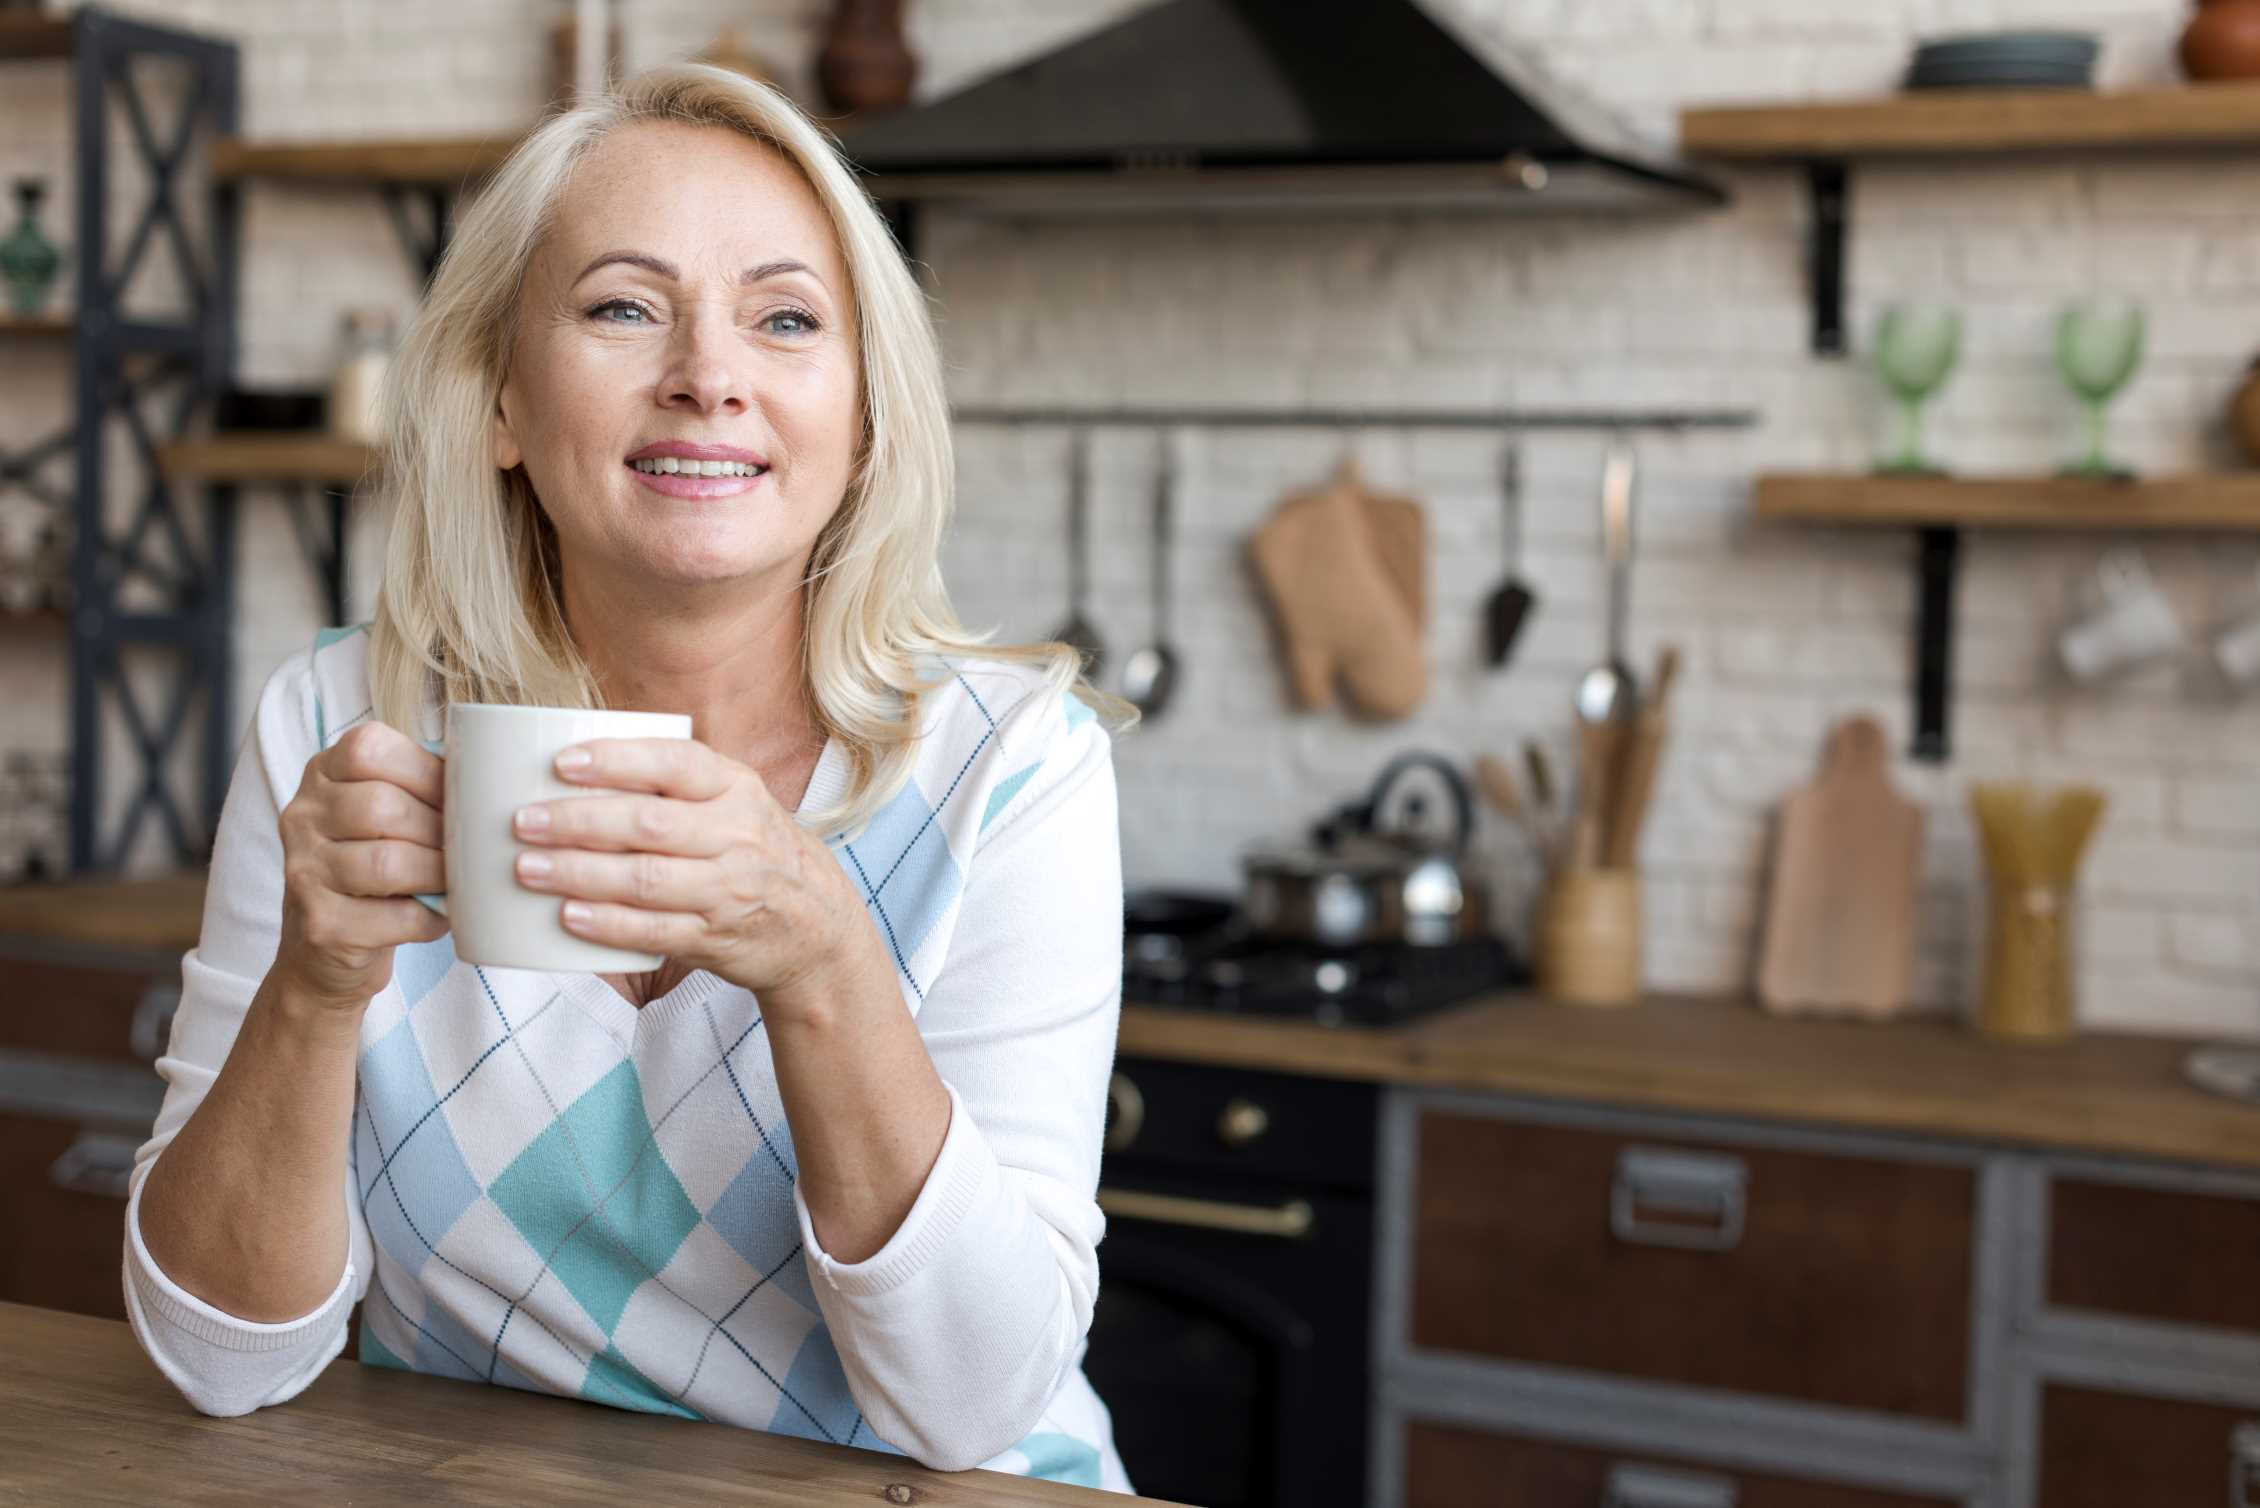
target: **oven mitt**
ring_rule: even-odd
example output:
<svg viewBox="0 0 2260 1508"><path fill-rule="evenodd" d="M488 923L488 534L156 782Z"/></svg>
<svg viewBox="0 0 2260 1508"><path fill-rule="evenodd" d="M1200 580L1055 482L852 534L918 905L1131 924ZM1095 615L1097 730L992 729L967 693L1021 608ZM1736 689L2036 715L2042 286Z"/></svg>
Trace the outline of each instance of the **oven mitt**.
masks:
<svg viewBox="0 0 2260 1508"><path fill-rule="evenodd" d="M1286 498L1249 540L1250 558L1279 632L1294 701L1305 711L1331 707L1338 684L1355 711L1374 720L1395 720L1409 715L1425 696L1424 611L1425 535L1418 504L1370 495L1353 468L1348 468L1324 485Z"/></svg>

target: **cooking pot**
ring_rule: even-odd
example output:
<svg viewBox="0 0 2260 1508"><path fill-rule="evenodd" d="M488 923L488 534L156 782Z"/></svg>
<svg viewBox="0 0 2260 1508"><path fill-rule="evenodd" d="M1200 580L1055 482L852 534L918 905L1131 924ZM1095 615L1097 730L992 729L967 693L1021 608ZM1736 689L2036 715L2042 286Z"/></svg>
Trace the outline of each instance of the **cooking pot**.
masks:
<svg viewBox="0 0 2260 1508"><path fill-rule="evenodd" d="M1433 946L1487 934L1487 890L1464 871L1464 856L1475 825L1472 790L1454 765L1440 755L1416 751L1397 756L1384 768L1366 797L1343 806L1314 828L1308 846L1252 850L1242 861L1247 884L1245 918L1254 931L1271 940L1344 947L1378 942ZM1436 773L1450 798L1451 831L1440 836L1424 830L1425 800L1416 792L1405 794L1392 814L1390 800L1406 777L1418 769Z"/></svg>

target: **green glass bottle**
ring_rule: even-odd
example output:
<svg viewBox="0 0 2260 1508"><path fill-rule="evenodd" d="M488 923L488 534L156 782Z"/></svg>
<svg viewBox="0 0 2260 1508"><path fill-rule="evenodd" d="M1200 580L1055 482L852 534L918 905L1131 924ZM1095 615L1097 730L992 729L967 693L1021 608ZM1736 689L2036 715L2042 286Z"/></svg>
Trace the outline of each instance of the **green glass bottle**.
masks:
<svg viewBox="0 0 2260 1508"><path fill-rule="evenodd" d="M62 255L38 227L38 208L47 186L38 178L20 178L13 183L20 212L18 223L5 240L0 240L0 278L5 278L11 310L18 316L29 317L39 313L53 288L62 263Z"/></svg>

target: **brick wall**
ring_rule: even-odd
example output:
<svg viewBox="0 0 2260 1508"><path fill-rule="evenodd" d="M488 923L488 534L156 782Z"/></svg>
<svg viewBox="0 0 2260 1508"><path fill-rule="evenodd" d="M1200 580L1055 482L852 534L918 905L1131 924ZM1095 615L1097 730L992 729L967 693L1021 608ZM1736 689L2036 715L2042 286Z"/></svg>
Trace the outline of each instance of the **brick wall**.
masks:
<svg viewBox="0 0 2260 1508"><path fill-rule="evenodd" d="M1745 988L1755 946L1769 814L1839 715L1872 710L1905 742L1912 541L1751 527L1746 485L1756 469L1864 465L1887 417L1866 370L1806 354L1799 185L1787 172L1735 173L1731 210L1669 219L1473 220L1428 217L1032 226L930 217L927 239L959 399L1357 404L1749 404L1765 421L1745 434L1644 438L1632 625L1638 664L1666 639L1685 647L1679 724L1649 845L1651 974L1657 986L1697 991ZM1530 437L1522 566L1544 597L1510 672L1491 676L1476 659L1476 606L1503 569L1494 441L1460 434L1207 432L1189 438L1175 572L1188 676L1177 708L1118 749L1130 881L1232 885L1242 846L1286 834L1363 785L1391 752L1418 745L1468 757L1537 736L1568 758L1568 690L1601 641L1594 439ZM2048 644L2104 539L1975 536L1966 550L1952 764L1895 770L1930 813L1919 987L1932 1004L1965 1002L1980 960L1981 871L1965 807L1969 782L1990 776L2101 782L2113 805L2087 867L2080 978L2090 1021L2202 1033L2260 1034L2260 781L2250 762L2260 703L2228 700L2197 671L2159 670L2103 693L2064 690L2048 672ZM2147 469L2226 464L2221 400L2260 344L2260 160L2246 156L1863 168L1857 176L1852 316L1862 337L1888 297L1950 299L1968 313L1967 354L1931 427L1937 451L1969 470L2046 469L2071 451L2074 414L2045 356L2054 309L2085 290L2133 293L2151 308L2151 357L2114 414L2114 447ZM2107 83L2165 81L2183 6L2152 0L1453 0L1449 10L1487 41L1520 43L1636 123L1667 132L1680 102L1888 88L1916 35L1971 25L2071 22L2104 32ZM1372 729L1287 712L1237 545L1283 491L1321 475L1350 446L1375 478L1430 505L1434 694L1408 724ZM145 6L244 40L247 130L266 139L509 130L540 102L547 5L178 0ZM379 207L353 192L258 189L248 209L243 357L250 380L318 380L343 308L413 297ZM1063 436L967 429L949 575L968 620L1037 636L1062 615ZM1127 0L918 0L912 25L930 89L947 87L1134 8ZM1117 432L1098 442L1096 618L1123 651L1146 635L1144 523L1153 436ZM697 49L725 23L804 82L823 5L628 0L631 65ZM245 601L243 695L308 633L314 610L281 519L252 514L244 538ZM2150 548L2186 622L2201 634L2254 602L2260 551L2210 539ZM59 167L39 92L11 99L0 166ZM1492 825L1481 853L1518 931L1536 873L1512 835ZM0 382L10 425L53 381L11 358ZM22 648L0 652L0 688L60 687ZM49 736L24 712L6 741Z"/></svg>

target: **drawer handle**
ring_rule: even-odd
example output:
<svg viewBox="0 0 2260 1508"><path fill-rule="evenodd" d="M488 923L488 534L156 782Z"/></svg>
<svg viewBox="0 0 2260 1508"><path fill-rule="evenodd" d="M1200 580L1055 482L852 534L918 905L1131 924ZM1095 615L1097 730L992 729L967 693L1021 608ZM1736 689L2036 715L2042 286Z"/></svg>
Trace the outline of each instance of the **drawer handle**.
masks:
<svg viewBox="0 0 2260 1508"><path fill-rule="evenodd" d="M1111 1075L1109 1087L1109 1102L1113 1117L1104 1134L1104 1150L1112 1152L1125 1150L1134 1143L1141 1130L1145 1116L1145 1105L1142 1093L1127 1075L1118 1071Z"/></svg>
<svg viewBox="0 0 2260 1508"><path fill-rule="evenodd" d="M2260 1422L2243 1422L2232 1432L2229 1501L2231 1508L2260 1508Z"/></svg>
<svg viewBox="0 0 2260 1508"><path fill-rule="evenodd" d="M48 1173L54 1187L72 1192L125 1199L130 1191L130 1179L139 1142L131 1137L83 1130L52 1164Z"/></svg>
<svg viewBox="0 0 2260 1508"><path fill-rule="evenodd" d="M145 989L138 1002L129 1027L129 1046L137 1058L152 1062L160 1056L168 1045L171 1025L181 999L181 989L176 985L154 982Z"/></svg>
<svg viewBox="0 0 2260 1508"><path fill-rule="evenodd" d="M1097 1196L1098 1205L1110 1216L1241 1234L1288 1239L1306 1238L1314 1224L1314 1211L1308 1202L1297 1199L1271 1208L1126 1190L1101 1188Z"/></svg>
<svg viewBox="0 0 2260 1508"><path fill-rule="evenodd" d="M1611 1228L1614 1235L1625 1243L1714 1252L1733 1250L1743 1235L1746 1200L1747 1167L1742 1159L1729 1156L1629 1148L1620 1153L1612 1191ZM1681 1218L1665 1220L1651 1218L1659 1212Z"/></svg>
<svg viewBox="0 0 2260 1508"><path fill-rule="evenodd" d="M1723 1477L1666 1470L1642 1465L1620 1464L1610 1468L1601 1508L1735 1508L1739 1494L1735 1482Z"/></svg>

